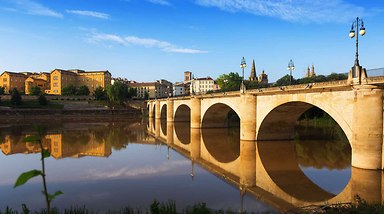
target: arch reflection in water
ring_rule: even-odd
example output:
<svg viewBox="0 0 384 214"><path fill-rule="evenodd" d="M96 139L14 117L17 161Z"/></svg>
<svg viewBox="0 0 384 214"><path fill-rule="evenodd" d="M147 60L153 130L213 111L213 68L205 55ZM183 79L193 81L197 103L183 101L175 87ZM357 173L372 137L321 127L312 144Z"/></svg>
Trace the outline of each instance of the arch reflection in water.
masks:
<svg viewBox="0 0 384 214"><path fill-rule="evenodd" d="M199 137L199 129L191 129L191 144L182 148L175 144L170 145L173 149L190 158L192 163L196 163L210 171L227 182L233 184L243 192L249 193L279 209L288 209L294 207L298 207L312 205L321 205L325 203L334 203L353 202L355 195L358 194L364 199L371 202L376 202L381 200L382 196L381 180L382 176L381 172L372 171L353 168L352 175L349 173L344 181L338 184L341 188L338 192L327 191L327 188L317 184L307 177L306 170L301 169L303 162L298 162L296 145L294 141L266 141L262 142L248 141L240 141L240 150L238 158L232 158L231 162L224 158L220 161L221 157L225 155L226 151L222 150L208 149L209 145L209 141L223 134L215 129L201 129L201 137ZM310 151L315 147L304 142L300 142L300 146L310 153L316 153L316 151ZM320 163L320 166L324 166L336 169L340 167L339 165L333 166L329 163ZM326 177L336 183L341 182L336 178ZM332 143L325 143L327 147L332 146ZM341 151L340 149L334 148L330 150ZM315 161L317 163L324 159L321 158ZM346 165L348 171L350 166ZM367 189L373 193L369 194ZM307 164L306 167L313 167ZM174 136L175 141L178 137ZM343 160L344 163L349 160Z"/></svg>
<svg viewBox="0 0 384 214"><path fill-rule="evenodd" d="M217 128L211 129L205 128L207 129L202 129L202 136L205 147L210 154L218 161L222 163L227 163L231 162L235 160L239 157L240 153L240 128Z"/></svg>

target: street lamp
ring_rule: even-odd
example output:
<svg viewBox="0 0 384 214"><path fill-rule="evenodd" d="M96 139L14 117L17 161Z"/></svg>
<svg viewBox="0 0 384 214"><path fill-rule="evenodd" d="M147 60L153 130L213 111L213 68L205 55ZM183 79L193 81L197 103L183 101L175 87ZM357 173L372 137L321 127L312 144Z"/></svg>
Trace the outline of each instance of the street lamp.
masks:
<svg viewBox="0 0 384 214"><path fill-rule="evenodd" d="M223 81L224 85L223 83L224 89L224 94L226 91L226 84L228 81L229 80L225 79Z"/></svg>
<svg viewBox="0 0 384 214"><path fill-rule="evenodd" d="M366 32L364 25L364 23L362 19L358 19L360 18L358 17L357 16L356 21L353 22L352 25L349 35L350 38L354 38L356 34L356 53L355 62L355 66L359 66L358 53L358 35L364 36ZM356 33L355 35L355 27L357 32L358 31L360 33Z"/></svg>
<svg viewBox="0 0 384 214"><path fill-rule="evenodd" d="M242 79L241 86L241 90L243 93L245 88L244 83L244 69L246 66L246 62L244 56L241 61L240 68L242 68Z"/></svg>
<svg viewBox="0 0 384 214"><path fill-rule="evenodd" d="M292 85L292 72L295 68L294 63L292 60L292 58L289 63L287 68L290 72L290 85Z"/></svg>

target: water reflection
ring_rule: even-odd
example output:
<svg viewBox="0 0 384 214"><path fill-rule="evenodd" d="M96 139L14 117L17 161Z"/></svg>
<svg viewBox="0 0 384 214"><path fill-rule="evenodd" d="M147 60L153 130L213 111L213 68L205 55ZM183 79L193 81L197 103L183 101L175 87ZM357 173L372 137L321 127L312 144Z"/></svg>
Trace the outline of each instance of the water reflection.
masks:
<svg viewBox="0 0 384 214"><path fill-rule="evenodd" d="M205 146L210 154L218 161L222 163L226 163L231 162L235 160L239 157L240 153L240 128L207 128L202 130L202 135Z"/></svg>
<svg viewBox="0 0 384 214"><path fill-rule="evenodd" d="M331 129L320 129L321 134L333 137L323 137L316 138L319 130L298 126L295 141L239 141L239 130L231 128L215 128L191 129L190 143L187 147L168 143L172 148L190 158L193 163L197 163L235 186L241 190L253 195L262 200L275 205L280 209L284 209L294 206L303 206L327 203L352 202L354 194L359 194L360 187L356 189L355 179L350 178L354 176L359 176L367 174L365 170L354 169L351 173L351 148L348 142L342 136L338 138L337 130ZM175 134L181 127L174 123ZM172 142L171 136L166 136L167 140L162 142ZM318 140L308 140L308 136L312 139ZM365 182L360 181L360 185ZM379 185L376 181L374 185Z"/></svg>
<svg viewBox="0 0 384 214"><path fill-rule="evenodd" d="M40 124L38 125L47 127L47 134L43 138L43 147L51 152L52 157L58 159L70 157L73 158L78 158L86 156L104 157L108 157L112 154L112 149L117 150L124 149L129 142L147 142L149 136L141 131L141 125L138 123L127 125L123 123L95 123L91 124L71 123L67 123L63 125L59 124ZM22 141L26 137L36 133L32 127L33 125L13 126L2 127L0 137L0 149L5 155L20 154L34 154L40 152L40 147L36 144ZM130 134L127 134L128 130ZM131 131L136 129L136 131Z"/></svg>
<svg viewBox="0 0 384 214"><path fill-rule="evenodd" d="M102 180L105 185L113 185L107 179L119 180L119 185L131 185L123 190L130 193L132 189L139 191L138 185L147 191L136 194L150 195L150 200L166 195L176 199L182 194L192 195L187 191L176 190L180 192L170 194L170 188L174 188L175 184L189 186L195 191L201 191L204 196L220 191L211 187L221 181L216 179L208 182L201 174L201 167L205 168L226 183L236 192L237 208L250 205L244 199L251 196L261 201L283 210L298 206L305 206L315 204L351 202L356 194L369 202L380 202L382 198L382 172L350 168L351 156L349 144L339 140L319 139L315 141L305 139L305 135L310 136L308 129L303 131L304 135L299 135L295 141L239 141L239 129L234 128L222 129L191 129L189 122L161 123L161 120L151 119L147 122L121 123L95 123L87 124L77 123L55 124L50 125L43 145L50 149L55 158L94 156L115 159L101 167L101 162L92 162L77 171L68 174L80 176L90 189L95 188L88 183ZM40 151L34 145L21 142L24 137L34 132L30 125L1 127L2 152L6 154L35 153ZM143 148L138 146L134 153L127 149L139 144L151 144L165 159L157 158L154 152L143 152ZM115 185L111 190L105 189L101 191L111 194L115 191L122 193L121 187ZM191 175L194 182L206 186L197 190L190 182ZM161 188L162 192L152 197L151 193ZM158 146L159 142L165 143L167 147ZM267 205L261 203L264 210L269 209ZM132 161L140 157L140 164ZM58 170L63 162L57 161ZM132 158L123 161L116 158ZM66 175L61 174L56 179L60 179ZM168 185L165 188L158 186L161 179L161 186ZM98 160L108 160L105 158L94 158ZM328 184L318 180L328 180ZM205 196L204 200L213 200ZM151 177L156 181L149 181ZM144 131L146 125L148 132ZM187 157L190 161L181 157Z"/></svg>
<svg viewBox="0 0 384 214"><path fill-rule="evenodd" d="M190 144L190 123L188 122L175 122L174 125L174 129L177 140L178 141L182 144L186 145Z"/></svg>

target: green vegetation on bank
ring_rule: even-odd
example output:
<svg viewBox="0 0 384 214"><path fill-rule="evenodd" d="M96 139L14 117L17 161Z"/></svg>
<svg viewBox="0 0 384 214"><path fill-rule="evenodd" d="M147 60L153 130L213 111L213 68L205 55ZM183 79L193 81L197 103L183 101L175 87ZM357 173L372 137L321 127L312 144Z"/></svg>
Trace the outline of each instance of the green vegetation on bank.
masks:
<svg viewBox="0 0 384 214"><path fill-rule="evenodd" d="M0 106L16 108L23 109L63 109L63 104L51 101L48 102L45 97L46 96L40 96L35 100L22 100L18 105L14 105L11 101L12 100L1 100L0 105Z"/></svg>
<svg viewBox="0 0 384 214"><path fill-rule="evenodd" d="M240 85L242 80L242 78L239 74L234 72L230 72L229 74L223 74L219 76L216 80L222 91L236 91L240 89ZM292 78L292 85L312 83L319 82L324 82L331 81L344 80L348 78L348 74L341 74L333 73L327 76L321 75L311 77L307 77L296 79ZM274 84L267 84L259 83L258 81L254 81L244 80L244 83L247 89L254 89L279 86L285 86L290 85L290 75L286 75L281 78L277 80Z"/></svg>
<svg viewBox="0 0 384 214"><path fill-rule="evenodd" d="M149 207L145 209L141 209L129 207L125 207L120 209L113 210L109 210L104 213L109 214L236 214L240 212L229 209L227 210L219 209L221 210L214 210L207 207L206 203L198 203L194 205L185 207L180 211L177 210L176 203L171 200L165 203L154 200ZM54 207L51 211L52 214L101 214L101 212L83 207L76 206L61 210ZM33 211L29 210L25 204L23 204L23 211L19 212L11 208L6 207L4 211L0 210L0 214L27 214L31 213L40 214L47 214L47 210L43 209L39 211ZM246 211L241 213L247 213Z"/></svg>

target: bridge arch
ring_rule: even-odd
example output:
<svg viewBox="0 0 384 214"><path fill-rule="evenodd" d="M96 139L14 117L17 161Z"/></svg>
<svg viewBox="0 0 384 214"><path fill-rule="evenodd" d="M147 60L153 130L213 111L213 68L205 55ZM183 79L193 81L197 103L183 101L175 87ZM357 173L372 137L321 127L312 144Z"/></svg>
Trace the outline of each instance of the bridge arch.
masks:
<svg viewBox="0 0 384 214"><path fill-rule="evenodd" d="M176 108L174 118L174 122L190 122L191 120L191 111L190 107L185 104L181 104Z"/></svg>
<svg viewBox="0 0 384 214"><path fill-rule="evenodd" d="M226 104L222 103L216 103L212 105L204 112L204 114L202 118L202 128L218 128L235 127L239 127L240 125L240 119L239 115L233 108Z"/></svg>
<svg viewBox="0 0 384 214"><path fill-rule="evenodd" d="M161 107L160 116L161 119L166 119L167 117L167 108L168 108L167 104L163 104Z"/></svg>
<svg viewBox="0 0 384 214"><path fill-rule="evenodd" d="M351 140L352 134L351 128L339 112L328 106L320 103L313 103L302 101L288 101L290 102L281 103L275 106L261 119L261 123L259 123L257 133L256 139L259 141L270 140L289 140L294 138L294 127L298 119L302 114L308 110L313 107L318 107L334 119L341 128L346 136L352 148Z"/></svg>

